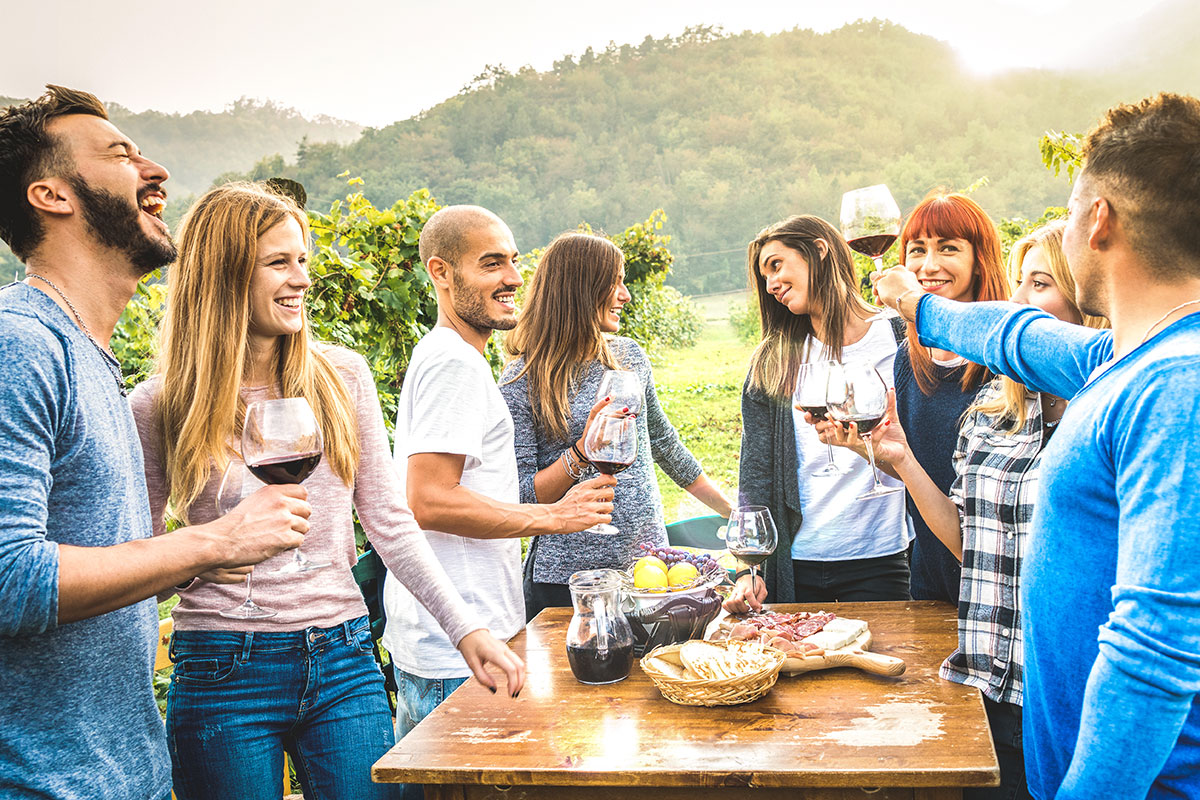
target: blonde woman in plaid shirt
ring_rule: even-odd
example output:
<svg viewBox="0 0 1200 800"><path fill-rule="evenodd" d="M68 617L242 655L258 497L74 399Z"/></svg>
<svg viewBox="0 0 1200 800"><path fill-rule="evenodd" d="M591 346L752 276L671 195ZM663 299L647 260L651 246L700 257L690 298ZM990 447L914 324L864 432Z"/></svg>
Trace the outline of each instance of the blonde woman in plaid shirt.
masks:
<svg viewBox="0 0 1200 800"><path fill-rule="evenodd" d="M977 688L983 693L1001 770L1001 787L964 791L964 798L1028 798L1021 744L1022 644L1018 586L1021 558L1032 513L1033 487L1042 450L1066 408L1066 400L1034 392L1003 376L985 384L963 417L954 458L956 477L947 498L915 460L892 407L884 431L876 435L876 458L901 479L934 534L962 561L958 648L943 662L941 677ZM1075 285L1061 248L1063 223L1057 220L1018 241L1011 252L1010 275L1018 285L1011 301L1034 305L1063 320L1092 327L1108 327L1105 319L1083 316L1075 302ZM823 435L835 444L857 446L857 439L828 424Z"/></svg>

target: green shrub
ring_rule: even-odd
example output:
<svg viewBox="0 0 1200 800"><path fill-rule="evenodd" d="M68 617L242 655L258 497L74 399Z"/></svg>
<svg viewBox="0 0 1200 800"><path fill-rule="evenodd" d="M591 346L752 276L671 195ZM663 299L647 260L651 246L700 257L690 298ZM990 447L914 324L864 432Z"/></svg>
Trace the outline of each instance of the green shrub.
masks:
<svg viewBox="0 0 1200 800"><path fill-rule="evenodd" d="M736 302L729 305L729 321L739 338L748 343L755 344L761 339L761 328L758 310L753 303L747 303Z"/></svg>

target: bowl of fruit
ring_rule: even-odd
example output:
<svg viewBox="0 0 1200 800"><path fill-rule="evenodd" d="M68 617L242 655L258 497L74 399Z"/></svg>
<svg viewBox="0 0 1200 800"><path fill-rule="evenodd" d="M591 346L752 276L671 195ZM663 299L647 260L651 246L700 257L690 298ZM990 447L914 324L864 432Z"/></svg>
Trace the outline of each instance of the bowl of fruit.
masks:
<svg viewBox="0 0 1200 800"><path fill-rule="evenodd" d="M623 609L634 633L634 651L639 656L656 647L702 638L707 627L720 612L721 600L714 588L727 580L728 572L711 554L680 548L662 547L655 548L643 544L644 555L623 573Z"/></svg>

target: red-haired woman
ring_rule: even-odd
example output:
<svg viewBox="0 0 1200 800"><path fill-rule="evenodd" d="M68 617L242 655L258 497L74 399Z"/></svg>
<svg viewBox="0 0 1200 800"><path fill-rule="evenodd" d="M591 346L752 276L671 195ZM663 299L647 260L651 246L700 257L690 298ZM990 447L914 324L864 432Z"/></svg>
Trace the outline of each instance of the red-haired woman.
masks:
<svg viewBox="0 0 1200 800"><path fill-rule="evenodd" d="M901 233L901 250L904 266L915 273L925 291L963 302L1008 299L1009 289L997 227L977 203L962 194L933 193L925 198L909 216ZM959 422L982 385L992 377L983 366L968 362L951 352L927 348L919 343L914 326L909 326L906 341L895 355L894 374L897 413L917 462L945 495L956 477L952 458L957 441ZM931 532L910 496L907 502L916 532L910 567L910 590L913 598L958 603L961 568L957 557Z"/></svg>

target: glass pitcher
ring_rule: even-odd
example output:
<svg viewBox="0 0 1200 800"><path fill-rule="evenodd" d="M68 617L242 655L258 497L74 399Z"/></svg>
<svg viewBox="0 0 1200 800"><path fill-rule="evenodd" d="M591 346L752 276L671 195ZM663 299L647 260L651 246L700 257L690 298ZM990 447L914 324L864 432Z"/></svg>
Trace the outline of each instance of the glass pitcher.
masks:
<svg viewBox="0 0 1200 800"><path fill-rule="evenodd" d="M601 569L577 572L572 575L569 582L574 612L568 628L566 640L568 661L575 678L582 683L597 685L619 682L628 676L633 662L633 632L620 607L621 575L616 570Z"/></svg>

